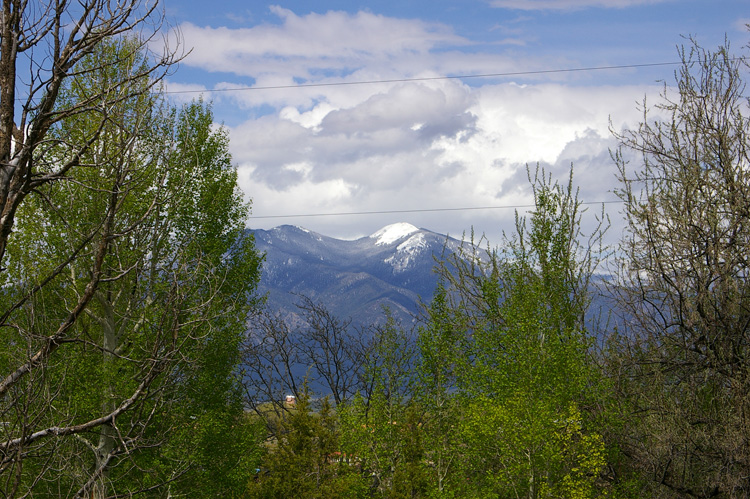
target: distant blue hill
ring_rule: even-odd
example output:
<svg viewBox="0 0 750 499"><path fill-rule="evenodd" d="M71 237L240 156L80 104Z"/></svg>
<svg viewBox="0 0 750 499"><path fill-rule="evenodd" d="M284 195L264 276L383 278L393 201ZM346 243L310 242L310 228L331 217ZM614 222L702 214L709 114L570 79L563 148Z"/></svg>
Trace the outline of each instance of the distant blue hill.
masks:
<svg viewBox="0 0 750 499"><path fill-rule="evenodd" d="M394 316L407 324L412 321L420 299L429 302L437 286L437 276L434 271L435 259L457 250L462 241L405 223L399 223L385 227L372 235L355 240L341 240L318 234L296 226L286 225L269 230L253 230L257 249L266 254L260 286L260 293L267 293L269 308L293 319L296 313L297 295L305 295L322 304L339 317L353 319L354 324L368 324L383 321L383 307L388 307Z"/></svg>
<svg viewBox="0 0 750 499"><path fill-rule="evenodd" d="M463 243L459 240L405 223L398 223L383 228L370 236L354 240L341 240L325 236L296 226L284 225L268 230L253 230L257 249L266 254L259 290L268 296L268 308L294 323L299 320L298 309L299 295L307 296L341 319L352 319L353 325L358 326L380 323L384 320L383 308L387 307L395 317L405 325L411 324L419 310L420 300L429 304L437 285L438 277L434 270L437 259L457 251ZM600 335L602 326L609 320L611 328L613 318L609 317L613 304L601 277L595 277L591 284L591 304L586 322L591 332Z"/></svg>
<svg viewBox="0 0 750 499"><path fill-rule="evenodd" d="M287 225L268 230L253 230L257 249L266 254L259 290L268 297L267 306L269 313L279 314L289 328L292 344L279 343L287 358L276 347L276 340L269 341L262 326L249 344L245 373L248 381L249 406L254 407L269 401L282 401L285 394L298 393L303 380L307 380L309 387L318 397L332 393L311 357L322 353L320 345L303 338L306 328L297 304L302 302L300 295L308 297L317 305L321 305L343 323L350 319L355 328L384 323L384 306L407 330L420 310L420 301L430 303L438 282L438 276L434 271L436 260L458 251L463 243L458 240L407 224L395 224L384 228L370 236L351 241L332 238L298 227ZM591 282L592 303L587 318L588 331L602 339L600 325L608 321L612 303L606 296L603 280L598 277ZM343 353L343 366L353 365L354 360L346 358L347 348ZM358 336L359 329L348 330ZM343 345L331 345L335 350Z"/></svg>

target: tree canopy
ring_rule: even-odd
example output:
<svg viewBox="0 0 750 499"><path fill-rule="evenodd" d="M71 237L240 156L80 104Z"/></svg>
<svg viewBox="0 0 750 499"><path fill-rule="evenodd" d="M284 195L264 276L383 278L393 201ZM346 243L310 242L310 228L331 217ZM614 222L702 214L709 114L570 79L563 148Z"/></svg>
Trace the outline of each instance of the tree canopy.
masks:
<svg viewBox="0 0 750 499"><path fill-rule="evenodd" d="M262 260L244 226L250 209L238 187L226 129L215 124L211 105L200 100L176 107L160 93L160 82L179 58L175 53L153 54L149 38L161 22L154 5L136 0L59 0L52 5L3 0L0 23L0 493L4 497L389 497L591 498L596 497L738 498L750 496L750 340L750 225L750 123L745 82L748 64L725 44L711 52L692 42L681 51L682 65L654 108L643 104L643 121L633 130L612 130L627 232L612 259L615 271L607 278L594 278L607 254L601 246L607 218L589 234L582 233L582 210L572 170L566 182L555 180L541 168L528 172L535 208L517 222L499 249L485 248L471 237L459 252L436 261L440 283L414 324L400 324L384 310L384 325L353 330L350 319L336 317L311 297L300 297L301 325L259 310L258 283ZM613 303L613 321L599 323L588 320L593 294L605 288Z"/></svg>
<svg viewBox="0 0 750 499"><path fill-rule="evenodd" d="M247 477L233 471L257 452L254 427L245 419L235 369L262 262L243 226L249 210L239 189L225 129L215 128L211 108L200 100L176 109L158 93L158 82L175 60L172 54L156 57L148 51L148 39L136 38L135 27L154 21L154 10L135 1L114 6L105 1L93 0L38 9L23 2L3 2L1 74L5 77L0 94L0 257L3 287L0 299L0 485L7 498L31 495L103 497L160 490L185 491L198 482L206 496L224 495L245 485ZM15 77L21 58L49 48L50 53L27 79ZM15 95L29 96L20 107L15 104ZM219 453L214 446L221 441L226 445Z"/></svg>

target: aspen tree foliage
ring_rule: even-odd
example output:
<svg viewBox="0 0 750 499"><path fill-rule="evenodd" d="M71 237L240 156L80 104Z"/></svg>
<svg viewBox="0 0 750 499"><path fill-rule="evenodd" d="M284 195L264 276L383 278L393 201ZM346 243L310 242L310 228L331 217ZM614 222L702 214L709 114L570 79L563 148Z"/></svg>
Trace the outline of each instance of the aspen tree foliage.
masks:
<svg viewBox="0 0 750 499"><path fill-rule="evenodd" d="M448 430L457 449L426 449L426 453L449 463L443 472L451 477L444 488L455 490L456 496L541 497L594 497L600 491L597 482L604 465L602 440L580 411L597 376L586 358L591 342L583 319L588 302L589 280L598 262L601 229L584 241L580 228L580 204L571 183L564 187L538 172L531 178L536 207L529 220L517 217L516 234L510 238L504 254L479 252L473 243L471 254L459 255L440 266L445 290L437 295L440 301L430 309L432 323L427 331L439 331L441 336L422 339L424 369L454 383L454 392L435 390L431 393L461 401ZM452 354L449 361L440 352ZM435 435L429 441L441 442ZM444 422L438 431L446 431Z"/></svg>

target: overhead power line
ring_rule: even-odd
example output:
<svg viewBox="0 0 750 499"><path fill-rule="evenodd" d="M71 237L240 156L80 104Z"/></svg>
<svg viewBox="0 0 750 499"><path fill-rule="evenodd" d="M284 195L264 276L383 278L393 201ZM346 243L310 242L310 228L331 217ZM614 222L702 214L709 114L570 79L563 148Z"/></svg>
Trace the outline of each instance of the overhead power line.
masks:
<svg viewBox="0 0 750 499"><path fill-rule="evenodd" d="M344 86L375 84L413 82L459 79L490 78L549 74L631 69L665 66L672 66L682 64L681 60L671 62L664 62L618 65L586 67L578 68L565 68L541 70L516 71L478 74L423 77L386 79L312 83L306 83L283 85L233 87L220 89L190 90L182 90L166 91L167 94L208 93L243 91L276 90L287 89Z"/></svg>
<svg viewBox="0 0 750 499"><path fill-rule="evenodd" d="M291 218L324 217L337 216L353 216L370 215L393 214L416 213L441 212L469 211L503 209L515 209L534 208L535 204L526 204L522 205L513 205L470 207L444 208L412 209L371 211L316 213L300 214L250 216L249 219L268 219ZM622 203L622 200L608 200L602 201L581 202L580 205L594 205L617 204Z"/></svg>

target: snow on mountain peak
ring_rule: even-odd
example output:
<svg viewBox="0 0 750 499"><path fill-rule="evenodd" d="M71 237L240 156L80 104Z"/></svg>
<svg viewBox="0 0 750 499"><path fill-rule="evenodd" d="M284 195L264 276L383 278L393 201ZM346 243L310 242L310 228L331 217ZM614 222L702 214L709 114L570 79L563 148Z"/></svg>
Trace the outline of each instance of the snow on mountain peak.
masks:
<svg viewBox="0 0 750 499"><path fill-rule="evenodd" d="M413 253L427 247L427 242L423 234L416 234L398 245L397 251L403 253Z"/></svg>
<svg viewBox="0 0 750 499"><path fill-rule="evenodd" d="M395 242L402 238L407 236L415 232L419 231L419 229L411 224L402 222L389 225L379 230L369 237L372 238L377 239L375 245L387 245Z"/></svg>

